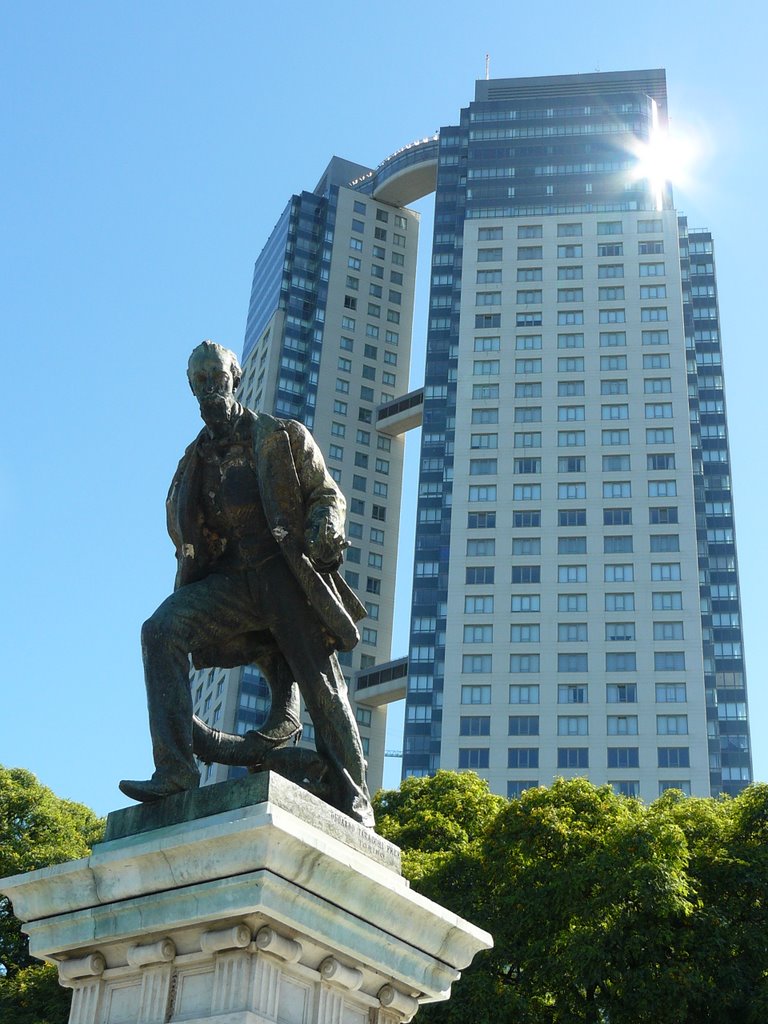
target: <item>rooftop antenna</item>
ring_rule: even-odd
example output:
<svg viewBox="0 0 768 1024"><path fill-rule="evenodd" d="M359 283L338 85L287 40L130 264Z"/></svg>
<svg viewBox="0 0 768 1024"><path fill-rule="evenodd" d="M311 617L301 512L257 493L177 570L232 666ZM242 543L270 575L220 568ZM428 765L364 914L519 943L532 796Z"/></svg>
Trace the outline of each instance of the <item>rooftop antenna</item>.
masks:
<svg viewBox="0 0 768 1024"><path fill-rule="evenodd" d="M490 57L489 53L486 53L485 58L485 79L488 80L490 79Z"/></svg>

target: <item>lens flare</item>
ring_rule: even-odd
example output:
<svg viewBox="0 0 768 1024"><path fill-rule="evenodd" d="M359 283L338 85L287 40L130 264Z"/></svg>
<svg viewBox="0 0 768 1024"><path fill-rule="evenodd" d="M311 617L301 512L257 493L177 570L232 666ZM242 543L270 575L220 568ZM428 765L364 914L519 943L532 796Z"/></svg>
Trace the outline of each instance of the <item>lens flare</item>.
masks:
<svg viewBox="0 0 768 1024"><path fill-rule="evenodd" d="M663 197L667 184L684 187L690 182L694 166L700 154L700 146L692 135L682 132L670 133L656 126L647 142L638 142L632 151L637 161L632 177L637 180L647 180L658 210L663 209Z"/></svg>

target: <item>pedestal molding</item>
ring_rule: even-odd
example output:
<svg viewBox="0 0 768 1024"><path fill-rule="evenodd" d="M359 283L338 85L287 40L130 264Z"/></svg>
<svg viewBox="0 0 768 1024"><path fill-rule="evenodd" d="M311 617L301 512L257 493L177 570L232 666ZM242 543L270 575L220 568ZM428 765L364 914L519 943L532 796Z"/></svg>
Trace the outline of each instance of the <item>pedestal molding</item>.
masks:
<svg viewBox="0 0 768 1024"><path fill-rule="evenodd" d="M420 895L395 871L364 855L365 837L359 835L353 848L321 830L322 818L314 825L269 800L261 804L110 841L95 849L90 858L3 880L0 889L10 898L29 935L31 954L58 964L62 982L73 989L71 1024L164 1024L178 1020L190 1024L393 1024L410 1019L421 1001L447 999L452 984L477 952L493 944L489 935ZM274 791L286 801L285 780Z"/></svg>

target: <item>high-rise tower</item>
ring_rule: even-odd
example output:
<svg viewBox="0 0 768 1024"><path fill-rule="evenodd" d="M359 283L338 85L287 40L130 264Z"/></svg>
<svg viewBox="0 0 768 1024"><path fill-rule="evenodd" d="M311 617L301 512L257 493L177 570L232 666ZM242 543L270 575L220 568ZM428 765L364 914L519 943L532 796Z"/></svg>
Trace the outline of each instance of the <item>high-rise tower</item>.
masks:
<svg viewBox="0 0 768 1024"><path fill-rule="evenodd" d="M395 202L379 202L355 189L349 182L370 177L370 169L334 157L314 191L292 196L256 263L243 352L243 377L239 398L248 407L304 422L314 433L332 474L347 498L347 534L350 544L345 553L344 576L365 603L369 617L360 624L361 642L354 651L338 655L351 689L354 672L390 658L404 445L403 438L376 430L375 409L407 391L419 217ZM269 690L256 667L195 673L192 682L196 713L216 728L243 733L262 724L269 706ZM382 784L387 696L369 691L364 700L358 700L351 694L369 767L369 785L373 791ZM204 782L215 782L241 770L214 765L206 769ZM304 742L312 743L315 732L305 716Z"/></svg>
<svg viewBox="0 0 768 1024"><path fill-rule="evenodd" d="M647 167L667 124L664 71L636 72L482 81L458 125L440 131L405 735L404 775L427 774L439 768L473 768L488 778L494 791L511 794L559 775L583 774L649 800L671 785L696 794L738 791L751 777L720 345L711 236L690 231L675 211L669 184L651 179Z"/></svg>

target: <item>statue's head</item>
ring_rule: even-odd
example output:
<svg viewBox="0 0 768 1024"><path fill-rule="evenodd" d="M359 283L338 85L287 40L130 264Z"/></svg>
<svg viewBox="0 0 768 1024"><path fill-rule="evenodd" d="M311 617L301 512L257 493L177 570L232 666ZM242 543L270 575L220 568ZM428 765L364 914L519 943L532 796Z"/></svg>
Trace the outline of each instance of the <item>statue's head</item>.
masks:
<svg viewBox="0 0 768 1024"><path fill-rule="evenodd" d="M192 351L188 363L187 376L192 392L199 398L194 382L194 376L195 370L205 363L211 364L217 362L226 368L232 379L232 392L236 391L241 381L242 375L242 370L235 353L210 340L204 340Z"/></svg>
<svg viewBox="0 0 768 1024"><path fill-rule="evenodd" d="M189 359L187 374L191 390L199 402L201 415L210 429L214 431L229 421L238 406L234 396L242 378L242 370L234 353L207 339L194 349Z"/></svg>

